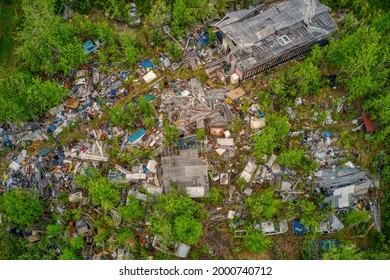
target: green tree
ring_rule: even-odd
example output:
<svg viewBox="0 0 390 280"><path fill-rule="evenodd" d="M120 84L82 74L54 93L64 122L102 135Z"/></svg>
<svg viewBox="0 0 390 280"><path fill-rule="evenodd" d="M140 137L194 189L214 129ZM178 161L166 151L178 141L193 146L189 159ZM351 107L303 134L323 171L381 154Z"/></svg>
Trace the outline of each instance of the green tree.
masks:
<svg viewBox="0 0 390 280"><path fill-rule="evenodd" d="M190 245L194 245L197 244L199 237L203 234L202 225L201 223L194 218L190 216L186 215L180 215L175 218L173 223L174 229L175 234L179 242L183 242Z"/></svg>
<svg viewBox="0 0 390 280"><path fill-rule="evenodd" d="M45 81L45 82L38 78L34 78L31 74L26 71L17 70L5 78L0 78L0 101L2 105L2 109L0 113L0 121L10 121L19 122L29 120L36 117L43 112L56 105L69 93L68 89L59 87L57 83L49 81ZM8 93L12 91L12 95Z"/></svg>
<svg viewBox="0 0 390 280"><path fill-rule="evenodd" d="M136 110L135 109L135 105L131 102L130 102L123 108L120 106L115 106L111 107L108 111L108 115L112 123L116 125L122 126L123 128L127 128L131 129L134 127L134 123L137 116Z"/></svg>
<svg viewBox="0 0 390 280"><path fill-rule="evenodd" d="M282 99L286 97L287 93L285 86L285 82L282 80L284 76L282 76L278 79L272 79L270 82L271 89L274 94L280 99Z"/></svg>
<svg viewBox="0 0 390 280"><path fill-rule="evenodd" d="M312 61L312 60L308 59L303 62L296 64L289 69L286 74L286 81L292 86L289 91L291 96L305 96L315 93L322 87L324 83L321 74L321 72L317 65ZM314 53L317 47L318 51L319 49L318 45L313 51Z"/></svg>
<svg viewBox="0 0 390 280"><path fill-rule="evenodd" d="M290 129L290 126L288 122L287 117L277 117L273 115L269 115L267 119L267 125L261 132L261 134L256 134L253 138L253 154L260 162L263 158L264 154L271 154L284 143L286 137Z"/></svg>
<svg viewBox="0 0 390 280"><path fill-rule="evenodd" d="M9 221L14 223L23 229L30 227L36 222L43 216L44 208L42 201L35 197L32 193L20 188L18 188L8 191L4 194L4 209L6 214Z"/></svg>
<svg viewBox="0 0 390 280"><path fill-rule="evenodd" d="M40 1L22 0L22 8L25 19L23 25L18 34L19 45L16 50L16 54L27 68L36 73L43 74L53 74L57 72L61 72L65 74L69 74L72 67L79 67L87 61L88 57L83 55L82 41L73 34L71 26L62 20L60 16L55 13L54 9L55 0L44 0Z"/></svg>
<svg viewBox="0 0 390 280"><path fill-rule="evenodd" d="M369 232L368 239L368 249L365 253L365 258L371 260L385 260L389 259L390 256L390 252L388 244L386 244L386 239L385 235L379 232L374 229Z"/></svg>
<svg viewBox="0 0 390 280"><path fill-rule="evenodd" d="M325 216L323 212L319 210L315 203L311 201L307 200L301 200L300 202L301 214L300 212L301 223L307 227L310 227L313 232L316 232L320 227L321 223L325 221Z"/></svg>
<svg viewBox="0 0 390 280"><path fill-rule="evenodd" d="M127 20L127 13L130 7L128 6L127 1L123 0L108 0L104 1L101 1L99 6L104 9L106 15L110 18L114 18L118 20Z"/></svg>
<svg viewBox="0 0 390 280"><path fill-rule="evenodd" d="M318 241L313 234L309 234L311 235L307 235L303 241L301 247L301 258L304 260L317 260L320 258L317 246L316 247L316 242L318 245Z"/></svg>
<svg viewBox="0 0 390 280"><path fill-rule="evenodd" d="M171 53L174 60L179 61L183 59L184 57L184 53L180 46L176 43L172 43L170 49L170 53Z"/></svg>
<svg viewBox="0 0 390 280"><path fill-rule="evenodd" d="M52 237L57 237L63 230L63 228L61 224L51 224L46 227L46 232L47 236Z"/></svg>
<svg viewBox="0 0 390 280"><path fill-rule="evenodd" d="M185 195L181 195L171 187L170 193L168 194L159 196L156 200L156 202L153 207L153 211L151 219L153 234L162 236L168 242L182 242L191 245L197 244L199 238L202 234L202 225L199 221L207 216L203 205L196 202L187 196Z"/></svg>
<svg viewBox="0 0 390 280"><path fill-rule="evenodd" d="M146 130L150 130L155 127L156 123L155 119L153 117L149 117L145 119L144 122L144 126Z"/></svg>
<svg viewBox="0 0 390 280"><path fill-rule="evenodd" d="M132 166L134 165L138 165L145 161L150 159L153 158L153 151L149 149L145 149L137 148L133 147L135 148L130 148L126 150L126 153L121 154L119 158L122 161Z"/></svg>
<svg viewBox="0 0 390 280"><path fill-rule="evenodd" d="M230 129L232 133L236 134L242 129L243 125L243 120L241 118L237 117L231 121L229 125L229 131Z"/></svg>
<svg viewBox="0 0 390 280"><path fill-rule="evenodd" d="M63 251L62 255L60 256L60 260L78 260L80 259L78 255L77 257L76 251L75 253L71 248L65 248Z"/></svg>
<svg viewBox="0 0 390 280"><path fill-rule="evenodd" d="M258 195L253 195L245 200L245 205L248 209L252 216L255 221L259 221L270 220L277 217L282 207L282 200L274 197L275 193L272 188L267 188L262 194Z"/></svg>
<svg viewBox="0 0 390 280"><path fill-rule="evenodd" d="M135 235L131 230L130 228L129 228L124 227L120 228L117 234L117 241L118 245L127 247L127 248L131 249L127 242L130 240L135 240Z"/></svg>
<svg viewBox="0 0 390 280"><path fill-rule="evenodd" d="M371 217L369 212L367 211L363 211L353 210L349 212L348 212L345 217L345 222L347 226L352 227L358 227L358 226L363 224L367 224L371 222Z"/></svg>
<svg viewBox="0 0 390 280"><path fill-rule="evenodd" d="M101 177L98 170L90 169L91 175L80 175L76 177L76 183L80 185L82 188L87 189L92 199L92 202L96 205L100 205L103 209L107 211L113 209L119 204L120 200L120 196L119 191L114 184L110 182L107 178Z"/></svg>
<svg viewBox="0 0 390 280"><path fill-rule="evenodd" d="M0 225L0 260L15 260L19 258L19 257L22 253L24 248L20 245L16 237L6 231L6 229L4 226Z"/></svg>
<svg viewBox="0 0 390 280"><path fill-rule="evenodd" d="M148 16L147 20L149 24L153 26L153 28L159 30L160 28L161 30L164 25L168 25L170 23L171 19L171 9L170 5L167 4L166 1L160 0L155 2L152 7L151 11Z"/></svg>
<svg viewBox="0 0 390 280"><path fill-rule="evenodd" d="M241 190L244 190L246 188L247 184L244 178L240 177L238 179L237 177L236 183Z"/></svg>
<svg viewBox="0 0 390 280"><path fill-rule="evenodd" d="M140 113L143 118L147 118L152 116L154 112L154 108L151 103L147 98L143 97L142 96L139 100L138 109Z"/></svg>
<svg viewBox="0 0 390 280"><path fill-rule="evenodd" d="M270 247L272 243L271 239L265 236L264 235L261 231L254 230L253 227L247 227L248 235L243 238L245 246L246 247L248 251L259 254L260 253L261 253Z"/></svg>
<svg viewBox="0 0 390 280"><path fill-rule="evenodd" d="M165 138L166 143L170 145L179 140L180 132L180 131L177 127L169 125L168 121L164 121L163 129L163 133Z"/></svg>
<svg viewBox="0 0 390 280"><path fill-rule="evenodd" d="M175 0L173 5L172 12L172 16L171 29L173 34L181 38L189 28L199 22L203 22L207 19L212 17L216 15L214 5L207 0Z"/></svg>
<svg viewBox="0 0 390 280"><path fill-rule="evenodd" d="M305 153L303 149L290 149L286 151L284 151L282 152L277 159L277 162L285 166L286 167L292 167L296 168L300 166L303 156L304 158Z"/></svg>
<svg viewBox="0 0 390 280"><path fill-rule="evenodd" d="M137 61L142 58L142 54L144 53L144 47L140 40L133 36L129 36L128 33L121 33L119 37L122 48L122 50L125 60L130 66L131 69L134 69Z"/></svg>
<svg viewBox="0 0 390 280"><path fill-rule="evenodd" d="M341 80L347 87L349 92L348 99L352 101L358 99L368 100L375 99L383 95L377 93L382 91L389 77L390 71L386 65L390 59L390 53L388 44L390 37L383 34L387 30L382 26L380 30L362 24L356 31L351 34L345 34L341 40L332 42L328 49L327 57L330 64L337 67L342 71Z"/></svg>
<svg viewBox="0 0 390 280"><path fill-rule="evenodd" d="M139 202L133 195L129 195L127 198L127 205L118 207L118 211L120 214L123 221L130 223L145 218L146 212L146 206L144 202Z"/></svg>
<svg viewBox="0 0 390 280"><path fill-rule="evenodd" d="M337 247L333 247L330 251L324 253L323 255L323 259L326 260L360 260L364 259L364 253L359 250L356 246L356 245L350 242L348 242Z"/></svg>

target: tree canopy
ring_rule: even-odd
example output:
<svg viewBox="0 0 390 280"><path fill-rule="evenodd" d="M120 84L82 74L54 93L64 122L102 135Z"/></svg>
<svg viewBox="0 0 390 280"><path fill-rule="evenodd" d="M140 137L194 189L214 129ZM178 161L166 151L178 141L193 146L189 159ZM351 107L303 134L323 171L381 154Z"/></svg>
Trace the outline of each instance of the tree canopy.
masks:
<svg viewBox="0 0 390 280"><path fill-rule="evenodd" d="M257 159L261 161L265 153L266 154L272 154L277 148L281 147L284 142L287 135L290 129L290 125L289 125L287 117L278 117L274 115L271 115L266 118L267 122L267 126L262 130L260 134L255 134L253 141L253 154Z"/></svg>
<svg viewBox="0 0 390 280"><path fill-rule="evenodd" d="M245 202L245 206L249 209L253 219L259 222L264 221L270 220L277 217L280 212L282 208L282 199L274 197L275 191L271 188L267 188L262 194L258 195L253 195L247 198Z"/></svg>
<svg viewBox="0 0 390 280"><path fill-rule="evenodd" d="M253 227L248 227L247 229L248 235L244 237L244 243L248 251L255 253L260 253L264 251L270 247L272 242L270 238L267 237L260 231L253 229Z"/></svg>
<svg viewBox="0 0 390 280"><path fill-rule="evenodd" d="M44 210L44 205L41 200L37 198L32 193L27 191L23 189L18 188L11 191L7 191L4 195L4 209L8 219L12 222L23 229L30 227L42 217Z"/></svg>
<svg viewBox="0 0 390 280"><path fill-rule="evenodd" d="M182 242L191 245L197 244L199 237L203 234L202 225L200 221L201 219L205 218L205 214L203 205L196 202L187 196L178 194L174 189L170 193L163 196L158 197L153 207L153 212L151 221L152 223L152 232L157 235L161 236L168 241L175 242Z"/></svg>
<svg viewBox="0 0 390 280"><path fill-rule="evenodd" d="M114 184L110 182L107 178L101 177L97 169L90 170L90 175L80 175L76 177L76 183L80 185L82 188L87 189L91 197L94 204L100 206L107 211L112 209L118 205L120 201L120 196L119 191Z"/></svg>

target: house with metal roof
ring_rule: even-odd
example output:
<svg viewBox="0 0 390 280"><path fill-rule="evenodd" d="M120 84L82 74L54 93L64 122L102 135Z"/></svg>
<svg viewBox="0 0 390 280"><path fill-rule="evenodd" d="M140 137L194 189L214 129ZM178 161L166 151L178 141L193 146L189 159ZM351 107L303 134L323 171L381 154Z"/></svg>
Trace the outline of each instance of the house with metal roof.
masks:
<svg viewBox="0 0 390 280"><path fill-rule="evenodd" d="M193 198L207 196L209 191L209 186L207 168L207 163L198 156L198 149L171 149L173 150L166 149L162 157L162 164L164 183L164 192L168 193L170 190L172 182L177 182L180 186L181 190Z"/></svg>
<svg viewBox="0 0 390 280"><path fill-rule="evenodd" d="M227 53L226 60L231 66L232 72L237 74L242 81L254 75L300 55L308 51L316 44L322 45L326 43L331 33L338 29L335 22L329 13L330 9L326 6L321 4L318 0L290 0L286 1L273 2L269 4L262 5L253 9L237 11L227 14L222 20L212 25L216 31L224 49Z"/></svg>
<svg viewBox="0 0 390 280"><path fill-rule="evenodd" d="M377 185L376 181L368 178L366 172L360 170L349 163L349 165L338 166L331 169L321 169L313 174L318 178L317 190L326 196L324 202L330 204L332 208L341 209L353 206L356 202L358 197L367 194L369 190L369 188L378 186Z"/></svg>

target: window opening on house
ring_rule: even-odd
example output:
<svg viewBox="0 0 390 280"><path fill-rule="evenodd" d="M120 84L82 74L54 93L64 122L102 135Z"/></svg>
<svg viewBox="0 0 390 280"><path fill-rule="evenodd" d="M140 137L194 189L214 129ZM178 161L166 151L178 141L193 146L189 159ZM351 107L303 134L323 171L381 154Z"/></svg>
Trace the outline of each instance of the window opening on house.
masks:
<svg viewBox="0 0 390 280"><path fill-rule="evenodd" d="M286 35L284 35L278 38L277 37L277 41L282 45L285 45L290 42L291 42L291 39Z"/></svg>

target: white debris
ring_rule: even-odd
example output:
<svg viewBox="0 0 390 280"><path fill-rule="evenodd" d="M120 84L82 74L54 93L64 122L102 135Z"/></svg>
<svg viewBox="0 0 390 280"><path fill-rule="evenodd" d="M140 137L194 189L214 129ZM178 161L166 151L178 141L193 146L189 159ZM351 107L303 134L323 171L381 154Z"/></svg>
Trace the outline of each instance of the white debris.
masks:
<svg viewBox="0 0 390 280"><path fill-rule="evenodd" d="M233 220L234 219L235 211L231 210L229 210L227 217L229 219Z"/></svg>

